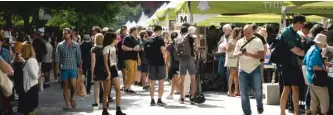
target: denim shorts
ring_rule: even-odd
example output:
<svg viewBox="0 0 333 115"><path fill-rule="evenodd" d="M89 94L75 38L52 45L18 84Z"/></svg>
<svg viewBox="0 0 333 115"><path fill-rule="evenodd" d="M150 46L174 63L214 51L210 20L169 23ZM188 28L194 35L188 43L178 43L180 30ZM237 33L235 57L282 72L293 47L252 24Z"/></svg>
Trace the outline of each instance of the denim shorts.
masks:
<svg viewBox="0 0 333 115"><path fill-rule="evenodd" d="M77 78L78 74L77 73L77 69L62 69L60 73L61 73L61 80L68 80L72 79Z"/></svg>

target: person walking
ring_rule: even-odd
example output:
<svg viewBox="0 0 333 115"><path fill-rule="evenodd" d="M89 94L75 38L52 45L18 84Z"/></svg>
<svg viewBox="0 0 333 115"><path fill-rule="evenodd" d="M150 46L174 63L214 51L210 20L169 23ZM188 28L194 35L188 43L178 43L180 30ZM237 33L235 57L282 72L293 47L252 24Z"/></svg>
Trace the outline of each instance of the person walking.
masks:
<svg viewBox="0 0 333 115"><path fill-rule="evenodd" d="M251 115L252 113L250 105L249 94L248 95L249 90L250 89L247 87L251 85L255 93L255 96L257 104L257 110L259 114L262 114L264 110L262 100L262 82L260 72L260 59L265 55L264 52L264 46L262 42L259 38L255 37L253 29L251 25L245 25L243 29L244 33L244 37L237 41L234 52L234 55L239 57L239 86L241 93L241 100L243 113L247 115Z"/></svg>
<svg viewBox="0 0 333 115"><path fill-rule="evenodd" d="M167 46L166 51L167 49L167 64L169 64L168 75L169 79L172 80L171 84L171 88L169 96L165 97L168 99L173 99L173 97L175 90L178 91L179 91L180 87L179 76L179 57L177 55L176 50L175 39L177 39L178 35L178 33L176 32L172 32L171 35L171 43Z"/></svg>
<svg viewBox="0 0 333 115"><path fill-rule="evenodd" d="M87 79L86 80L85 86L86 84L86 89L88 96L90 93L92 80L90 79L92 79L91 68L91 56L90 52L92 48L92 42L90 36L87 34L83 36L82 44L80 45L82 58L82 67L83 71L82 69L83 74L83 76L84 74Z"/></svg>
<svg viewBox="0 0 333 115"><path fill-rule="evenodd" d="M63 37L64 41L60 42L57 46L56 53L56 73L60 74L61 80L64 82L63 87L63 93L65 101L65 106L62 108L65 110L69 110L69 101L70 103L72 108L76 108L76 104L74 100L74 96L76 88L77 82L76 84L76 79L78 75L77 72L82 73L82 67L81 52L79 44L73 41L72 40L70 36L72 31L68 28L64 28L66 29L63 29ZM70 92L70 96L69 98L68 91L69 85L71 86Z"/></svg>

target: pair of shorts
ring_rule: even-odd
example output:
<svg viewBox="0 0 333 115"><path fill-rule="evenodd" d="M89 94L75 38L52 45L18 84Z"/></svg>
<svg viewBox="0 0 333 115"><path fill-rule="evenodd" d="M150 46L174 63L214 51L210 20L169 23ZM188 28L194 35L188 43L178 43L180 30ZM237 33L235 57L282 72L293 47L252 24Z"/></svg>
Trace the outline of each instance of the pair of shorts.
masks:
<svg viewBox="0 0 333 115"><path fill-rule="evenodd" d="M138 71L144 72L147 73L148 71L149 65L147 64L142 64L138 66Z"/></svg>
<svg viewBox="0 0 333 115"><path fill-rule="evenodd" d="M148 79L149 78L151 80L161 80L165 79L166 75L166 71L165 66L157 66L149 65Z"/></svg>
<svg viewBox="0 0 333 115"><path fill-rule="evenodd" d="M61 80L68 80L77 78L78 74L76 73L78 72L77 69L62 69L61 72L61 77L60 75Z"/></svg>
<svg viewBox="0 0 333 115"><path fill-rule="evenodd" d="M301 68L297 66L283 65L281 67L282 78L283 80L283 85L286 86L300 86L305 84L304 77L303 79L303 74Z"/></svg>
<svg viewBox="0 0 333 115"><path fill-rule="evenodd" d="M179 64L180 68L179 69L180 73L178 74L182 75L186 75L187 74L187 70L188 71L190 75L194 75L197 74L197 67L195 63L195 59L192 57L189 59L180 59L179 62L180 66Z"/></svg>
<svg viewBox="0 0 333 115"><path fill-rule="evenodd" d="M41 69L43 73L48 72L50 72L52 68L52 63L42 63L41 67L42 65L42 68Z"/></svg>
<svg viewBox="0 0 333 115"><path fill-rule="evenodd" d="M118 69L123 70L121 69L125 69L125 65L124 60L120 59L118 59L117 65Z"/></svg>
<svg viewBox="0 0 333 115"><path fill-rule="evenodd" d="M179 67L170 67L168 70L168 76L169 80L172 80L174 75L177 75L179 72Z"/></svg>
<svg viewBox="0 0 333 115"><path fill-rule="evenodd" d="M104 73L104 75L102 74L97 74L100 73L105 72L104 69L103 71L101 67L100 69L97 73L97 70L94 74L93 80L96 81L102 81L107 79L107 75L106 77ZM111 75L111 81L113 78L117 78L119 75L118 74L118 70L116 66L117 65L114 65L109 68Z"/></svg>
<svg viewBox="0 0 333 115"><path fill-rule="evenodd" d="M111 66L109 70L110 70L111 76L111 81L114 77L115 78L119 77L118 73L118 69L117 69L116 65L112 65L114 66Z"/></svg>
<svg viewBox="0 0 333 115"><path fill-rule="evenodd" d="M39 99L39 88L37 83L36 85L35 85L28 90L28 92L21 95L20 96L19 103L21 104L20 107L21 107L19 112L24 113L32 112L33 111L38 107Z"/></svg>

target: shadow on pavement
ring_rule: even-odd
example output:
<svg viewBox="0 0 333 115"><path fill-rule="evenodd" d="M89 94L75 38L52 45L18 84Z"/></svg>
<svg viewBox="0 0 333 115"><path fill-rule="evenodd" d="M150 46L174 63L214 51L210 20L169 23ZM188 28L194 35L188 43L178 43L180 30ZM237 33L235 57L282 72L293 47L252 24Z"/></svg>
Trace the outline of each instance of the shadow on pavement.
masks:
<svg viewBox="0 0 333 115"><path fill-rule="evenodd" d="M185 106L171 105L167 105L163 108L168 109L191 109Z"/></svg>

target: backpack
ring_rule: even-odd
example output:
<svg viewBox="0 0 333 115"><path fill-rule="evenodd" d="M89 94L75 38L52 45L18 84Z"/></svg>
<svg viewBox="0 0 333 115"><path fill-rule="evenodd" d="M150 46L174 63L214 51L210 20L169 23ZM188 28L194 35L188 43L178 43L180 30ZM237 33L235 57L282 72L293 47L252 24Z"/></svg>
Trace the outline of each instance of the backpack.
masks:
<svg viewBox="0 0 333 115"><path fill-rule="evenodd" d="M171 60L175 61L179 61L179 58L176 51L176 47L175 43L171 43L170 45L172 48L170 52L171 56Z"/></svg>
<svg viewBox="0 0 333 115"><path fill-rule="evenodd" d="M185 34L187 35L182 35L181 37L174 41L176 41L176 52L179 58L183 58L190 57L192 56L191 47L189 37L192 34Z"/></svg>
<svg viewBox="0 0 333 115"><path fill-rule="evenodd" d="M155 46L156 42L156 38L157 40L156 36L154 37L149 39L144 45L144 53L146 57L148 60L148 61L153 60L154 56L150 54L152 54L156 53L156 47L155 49L156 45ZM157 49L159 49L158 47Z"/></svg>
<svg viewBox="0 0 333 115"><path fill-rule="evenodd" d="M93 74L98 76L105 77L105 79L108 75L108 73L107 73L104 65L104 61L103 48L99 48L95 47L96 48L95 51L96 49L95 56L95 65L94 72Z"/></svg>

